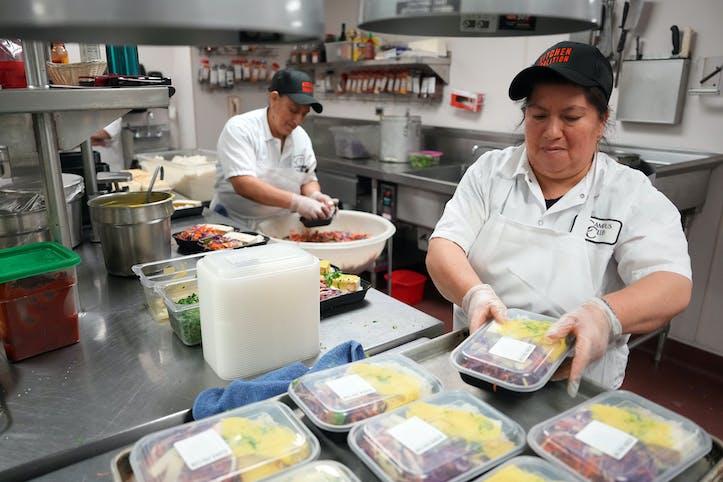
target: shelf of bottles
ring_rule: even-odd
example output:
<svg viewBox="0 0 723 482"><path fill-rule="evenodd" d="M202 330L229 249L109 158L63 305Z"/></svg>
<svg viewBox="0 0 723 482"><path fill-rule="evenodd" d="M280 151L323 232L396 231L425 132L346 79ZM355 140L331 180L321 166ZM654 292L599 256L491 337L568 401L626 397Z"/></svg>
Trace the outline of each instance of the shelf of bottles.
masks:
<svg viewBox="0 0 723 482"><path fill-rule="evenodd" d="M239 88L255 88L261 90L265 90L274 73L283 67L285 59L288 54L288 49L280 46L248 45L228 45L224 46L209 46L199 47L199 63L196 81L205 89L212 91L221 91Z"/></svg>

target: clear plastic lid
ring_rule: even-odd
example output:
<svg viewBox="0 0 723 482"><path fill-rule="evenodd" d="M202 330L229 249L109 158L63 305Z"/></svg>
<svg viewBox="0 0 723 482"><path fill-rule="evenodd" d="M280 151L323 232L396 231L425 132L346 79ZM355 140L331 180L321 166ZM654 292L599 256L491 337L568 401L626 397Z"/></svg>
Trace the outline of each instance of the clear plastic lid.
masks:
<svg viewBox="0 0 723 482"><path fill-rule="evenodd" d="M527 456L519 456L510 460L474 481L475 482L562 482L568 481L573 482L578 480L566 471L561 469L547 461L537 457Z"/></svg>
<svg viewBox="0 0 723 482"><path fill-rule="evenodd" d="M200 261L207 269L221 279L232 279L244 277L264 276L276 273L298 269L316 265L318 270L318 259L302 249L293 245L275 243L241 250L225 250L210 254Z"/></svg>
<svg viewBox="0 0 723 482"><path fill-rule="evenodd" d="M356 423L371 417L394 409L411 402L438 392L442 389L442 384L436 377L428 373L419 365L399 354L388 354L305 375L294 381L289 388L289 394L294 401L318 427L331 431L347 431Z"/></svg>
<svg viewBox="0 0 723 482"><path fill-rule="evenodd" d="M139 278L142 285L147 288L153 288L156 284L177 280L192 278L196 276L196 267L198 260L207 255L207 253L201 253L192 255L133 265L132 270Z"/></svg>
<svg viewBox="0 0 723 482"><path fill-rule="evenodd" d="M542 388L562 362L571 348L571 344L565 340L553 343L545 342L545 334L550 325L557 319L516 309L508 309L509 321L503 324L491 322L479 329L455 349L451 355L451 361L458 371L513 391L530 392Z"/></svg>
<svg viewBox="0 0 723 482"><path fill-rule="evenodd" d="M263 401L205 419L165 430L145 436L134 445L130 457L130 462L136 479L141 482L173 480L258 480L315 459L320 451L318 440L298 421L288 407L276 401Z"/></svg>
<svg viewBox="0 0 723 482"><path fill-rule="evenodd" d="M693 422L633 393L625 391L611 391L599 395L553 418L538 424L531 429L528 435L528 443L537 454L590 480L603 482L624 480L655 481L670 480L711 450L711 437Z"/></svg>
<svg viewBox="0 0 723 482"><path fill-rule="evenodd" d="M525 433L517 423L467 392L459 391L451 391L440 393L422 401L417 401L389 413L375 417L352 428L348 438L350 447L373 472L384 481L455 481L466 480L483 472L496 464L521 452L525 445Z"/></svg>
<svg viewBox="0 0 723 482"><path fill-rule="evenodd" d="M359 479L346 466L334 461L321 460L309 463L268 480L270 482L359 482Z"/></svg>

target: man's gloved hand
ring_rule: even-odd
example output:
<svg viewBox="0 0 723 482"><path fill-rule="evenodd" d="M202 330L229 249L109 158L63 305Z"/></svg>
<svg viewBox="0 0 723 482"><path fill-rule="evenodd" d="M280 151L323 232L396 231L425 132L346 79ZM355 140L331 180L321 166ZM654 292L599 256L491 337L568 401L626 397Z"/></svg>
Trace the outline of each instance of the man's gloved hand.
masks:
<svg viewBox="0 0 723 482"><path fill-rule="evenodd" d="M310 220L323 219L329 217L330 212L327 213L328 208L322 203L314 199L294 193L292 193L292 199L290 207L290 211L299 213L300 216Z"/></svg>
<svg viewBox="0 0 723 482"><path fill-rule="evenodd" d="M469 289L463 298L462 303L462 308L468 317L470 333L472 333L478 329L490 319L493 318L501 324L507 319L507 308L489 285L485 284L479 284Z"/></svg>
<svg viewBox="0 0 723 482"><path fill-rule="evenodd" d="M594 298L582 304L579 308L565 314L547 330L546 336L552 341L558 341L570 335L575 336L575 350L570 369L567 391L571 397L575 397L578 391L581 378L587 366L604 355L611 341L622 332L620 322L610 307L601 298Z"/></svg>

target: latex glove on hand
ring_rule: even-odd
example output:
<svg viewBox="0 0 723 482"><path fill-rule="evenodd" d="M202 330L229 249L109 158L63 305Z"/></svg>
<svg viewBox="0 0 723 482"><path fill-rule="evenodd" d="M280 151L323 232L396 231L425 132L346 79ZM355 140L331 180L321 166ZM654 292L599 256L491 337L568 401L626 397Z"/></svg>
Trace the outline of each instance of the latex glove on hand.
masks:
<svg viewBox="0 0 723 482"><path fill-rule="evenodd" d="M469 289L463 298L462 303L462 308L467 316L469 323L470 334L476 331L489 320L493 318L499 323L503 323L507 318L507 308L489 285L485 284L479 284Z"/></svg>
<svg viewBox="0 0 723 482"><path fill-rule="evenodd" d="M317 191L310 194L309 197L315 200L320 202L328 207L333 211L335 205L338 204L338 199L334 199L320 191Z"/></svg>
<svg viewBox="0 0 723 482"><path fill-rule="evenodd" d="M331 213L326 205L312 198L294 193L292 193L292 199L290 209L293 212L297 212L301 217L312 220L328 218Z"/></svg>
<svg viewBox="0 0 723 482"><path fill-rule="evenodd" d="M622 330L620 322L615 314L605 302L599 298L592 298L575 310L565 314L549 328L546 334L547 338L554 342L565 338L570 335L575 336L575 347L574 356L570 365L567 390L570 397L575 397L578 391L581 378L588 365L602 357L613 339L621 334Z"/></svg>

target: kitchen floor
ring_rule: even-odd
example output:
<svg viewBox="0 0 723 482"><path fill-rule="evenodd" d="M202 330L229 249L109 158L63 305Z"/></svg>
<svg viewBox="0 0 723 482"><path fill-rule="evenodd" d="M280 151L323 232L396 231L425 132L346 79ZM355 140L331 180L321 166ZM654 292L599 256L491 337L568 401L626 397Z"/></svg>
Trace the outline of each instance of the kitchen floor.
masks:
<svg viewBox="0 0 723 482"><path fill-rule="evenodd" d="M721 409L723 397L723 358L670 339L667 340L660 364L656 367L654 363L655 338L631 350L627 370L626 378L622 388L634 392L652 400L698 423L713 436L723 439L723 413ZM428 282L424 300L414 307L443 321L448 332L452 329L452 307Z"/></svg>

